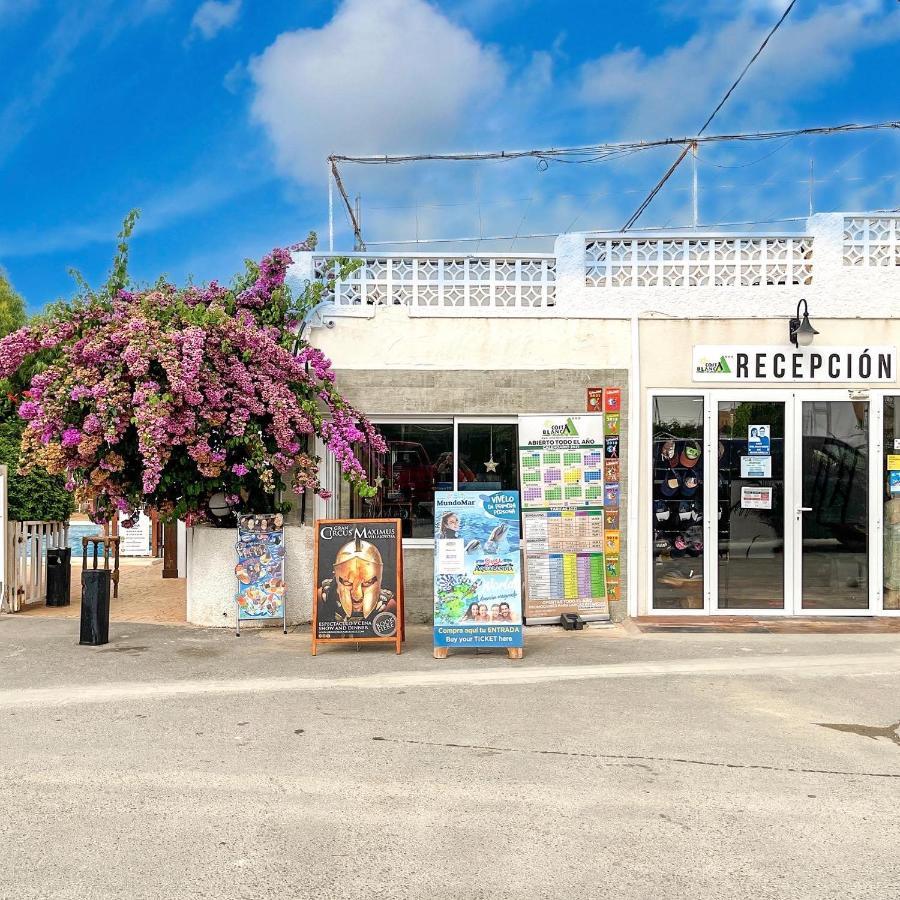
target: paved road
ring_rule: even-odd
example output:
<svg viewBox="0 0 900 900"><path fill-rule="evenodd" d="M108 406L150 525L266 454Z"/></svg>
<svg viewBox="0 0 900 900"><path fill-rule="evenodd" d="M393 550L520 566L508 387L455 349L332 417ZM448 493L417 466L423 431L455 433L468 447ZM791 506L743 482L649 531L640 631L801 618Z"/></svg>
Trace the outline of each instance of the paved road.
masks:
<svg viewBox="0 0 900 900"><path fill-rule="evenodd" d="M72 622L2 616L0 628L0 897L5 898L421 898L896 898L900 893L900 635L632 635L618 629L571 634L529 631L526 658L518 663L488 653L431 660L428 631L412 629L409 649L399 658L382 648L324 650L313 660L303 634L233 634L162 626L115 626L112 644L101 648L77 647Z"/></svg>

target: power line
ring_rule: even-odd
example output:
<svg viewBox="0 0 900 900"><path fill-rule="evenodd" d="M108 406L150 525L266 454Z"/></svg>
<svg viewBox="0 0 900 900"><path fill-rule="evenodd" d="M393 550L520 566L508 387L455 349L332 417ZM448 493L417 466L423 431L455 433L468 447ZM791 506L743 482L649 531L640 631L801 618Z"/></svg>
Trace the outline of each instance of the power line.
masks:
<svg viewBox="0 0 900 900"><path fill-rule="evenodd" d="M451 243L468 243L555 238L559 236L559 232L527 234L459 237L447 238L431 238L392 240L369 242L370 247L425 245ZM800 222L807 222L808 216L773 218L745 221L706 223L699 224L696 228L705 229L765 225ZM684 230L691 230L696 227L692 224L687 225L641 227L632 229L632 233L661 233ZM616 236L623 235L620 229L586 229L581 233L587 236L596 235L609 235Z"/></svg>
<svg viewBox="0 0 900 900"><path fill-rule="evenodd" d="M660 147L738 141L750 142L774 140L797 136L812 135L826 135L885 129L900 129L900 119L874 123L854 123L760 132L743 132L703 136L699 135L656 139L648 141L614 142L576 147L535 149L506 151L489 151L431 154L356 156L334 154L328 157L328 162L370 165L387 165L434 161L512 161L524 158L550 159L556 161L570 157L589 157L581 161L591 161L590 157L610 151L642 151Z"/></svg>
<svg viewBox="0 0 900 900"><path fill-rule="evenodd" d="M701 136L738 86L750 68L763 51L772 37L780 27L796 4L797 0L791 0L781 17L772 28L756 51L700 129L697 136ZM636 222L681 163L686 156L689 148L685 148L673 164L662 177L624 225L622 230L626 231ZM697 146L695 142L693 149L695 153Z"/></svg>
<svg viewBox="0 0 900 900"><path fill-rule="evenodd" d="M784 139L799 136L824 136L893 129L900 130L900 119L873 123L850 123L762 132L742 132L725 134L672 137L647 141L619 142L577 147L465 153L366 156L332 155L328 157L331 172L347 211L357 244L363 245L361 230L339 172L339 163L370 165L388 165L428 161L510 161L526 158L551 159L555 161L585 163L609 159L666 146L682 146L689 152L691 145L733 142L758 142Z"/></svg>
<svg viewBox="0 0 900 900"><path fill-rule="evenodd" d="M765 38L760 46L751 58L727 92L701 128L698 134L702 135L706 129L730 97L750 68L763 51L772 37L777 31L788 16L798 0L791 0L781 17L775 24Z"/></svg>

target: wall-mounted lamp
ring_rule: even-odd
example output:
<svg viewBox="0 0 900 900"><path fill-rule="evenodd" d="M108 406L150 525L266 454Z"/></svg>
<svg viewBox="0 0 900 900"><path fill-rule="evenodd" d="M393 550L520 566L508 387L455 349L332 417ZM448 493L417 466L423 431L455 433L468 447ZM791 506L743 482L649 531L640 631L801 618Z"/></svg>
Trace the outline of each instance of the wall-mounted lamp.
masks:
<svg viewBox="0 0 900 900"><path fill-rule="evenodd" d="M811 345L814 338L819 332L815 330L810 322L809 317L807 303L805 299L801 299L798 303L796 317L789 320L789 339L791 343L798 347ZM802 319L801 321L801 304L803 308Z"/></svg>

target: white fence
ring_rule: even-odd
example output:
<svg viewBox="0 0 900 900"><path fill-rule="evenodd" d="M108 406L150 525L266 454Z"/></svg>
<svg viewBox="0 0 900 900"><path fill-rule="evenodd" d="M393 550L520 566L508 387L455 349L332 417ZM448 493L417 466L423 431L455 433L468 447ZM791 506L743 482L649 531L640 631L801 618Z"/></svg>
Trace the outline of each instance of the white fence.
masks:
<svg viewBox="0 0 900 900"><path fill-rule="evenodd" d="M848 266L862 266L895 267L900 266L900 216L861 216L844 218L843 245L843 265Z"/></svg>
<svg viewBox="0 0 900 900"><path fill-rule="evenodd" d="M812 284L813 275L813 238L806 236L719 236L701 238L655 237L627 238L623 237L588 239L585 245L585 282L587 287L613 288L707 286L754 287Z"/></svg>
<svg viewBox="0 0 900 900"><path fill-rule="evenodd" d="M334 295L325 298L333 301L337 306L394 305L437 308L539 309L553 307L556 299L556 258L545 254L454 256L434 256L410 254L400 257L347 254L352 258L360 258L363 264L344 280L336 280ZM314 256L314 269L316 277L327 277L334 272L334 257Z"/></svg>
<svg viewBox="0 0 900 900"><path fill-rule="evenodd" d="M5 558L4 599L8 612L19 612L26 604L41 603L46 600L47 586L47 550L65 548L68 543L69 523L60 521L11 521L6 528Z"/></svg>

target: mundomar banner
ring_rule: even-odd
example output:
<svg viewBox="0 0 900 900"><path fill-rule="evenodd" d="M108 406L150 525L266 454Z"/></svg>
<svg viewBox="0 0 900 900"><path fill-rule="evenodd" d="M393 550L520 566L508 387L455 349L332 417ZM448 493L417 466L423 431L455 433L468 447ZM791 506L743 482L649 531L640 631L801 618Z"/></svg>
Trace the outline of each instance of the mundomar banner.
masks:
<svg viewBox="0 0 900 900"><path fill-rule="evenodd" d="M434 647L487 647L520 648L523 644L519 511L519 493L515 491L477 492L473 490L435 493L434 620Z"/></svg>

